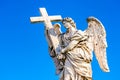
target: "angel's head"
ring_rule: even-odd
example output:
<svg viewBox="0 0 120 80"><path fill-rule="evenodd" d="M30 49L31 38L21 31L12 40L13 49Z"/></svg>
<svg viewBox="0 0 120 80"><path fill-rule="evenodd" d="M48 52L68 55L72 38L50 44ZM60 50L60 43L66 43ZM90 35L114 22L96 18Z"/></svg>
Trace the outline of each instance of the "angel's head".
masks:
<svg viewBox="0 0 120 80"><path fill-rule="evenodd" d="M69 17L67 17L62 20L62 24L67 28L74 27L72 28L76 28L76 25L73 19Z"/></svg>

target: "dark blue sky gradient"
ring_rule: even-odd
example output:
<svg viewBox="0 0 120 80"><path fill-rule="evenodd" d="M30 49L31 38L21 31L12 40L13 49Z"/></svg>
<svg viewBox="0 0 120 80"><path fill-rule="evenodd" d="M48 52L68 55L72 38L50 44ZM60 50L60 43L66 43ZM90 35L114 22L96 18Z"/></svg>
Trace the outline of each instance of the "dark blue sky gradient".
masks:
<svg viewBox="0 0 120 80"><path fill-rule="evenodd" d="M119 50L120 50L119 46L120 36L119 37L120 29L120 1L118 0L2 0L0 3L0 80L58 80L58 76L55 75L55 68L51 58L50 57L48 51L48 47L44 34L44 27L43 23L31 24L30 21L30 17L33 16L40 16L39 9L41 7L45 7L50 15L61 15L63 18L68 16L73 18L75 20L78 29L84 30L88 27L87 26L86 18L90 16L94 16L100 20L103 24L105 27L107 34L107 40L108 44L107 53L108 61L111 72L109 73L105 73L101 71L94 55L92 64L93 72L93 79L96 80L119 80L120 64L120 58ZM62 28L63 32L66 31L64 30L66 29Z"/></svg>

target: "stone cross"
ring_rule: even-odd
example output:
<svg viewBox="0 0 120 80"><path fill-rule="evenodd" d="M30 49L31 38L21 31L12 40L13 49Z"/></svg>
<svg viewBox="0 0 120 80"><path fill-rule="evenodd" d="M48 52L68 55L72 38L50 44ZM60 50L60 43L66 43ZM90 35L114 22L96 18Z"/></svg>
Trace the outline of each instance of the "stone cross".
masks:
<svg viewBox="0 0 120 80"><path fill-rule="evenodd" d="M63 18L59 15L53 16L48 16L47 12L45 8L39 8L40 11L42 16L40 17L30 17L30 21L33 23L40 22L44 22L45 26L45 30L46 34L45 34L47 38L49 46L54 48L55 50L56 53L57 51L57 49L59 45L58 39L54 31L54 30L53 26L51 22L54 21L61 21L62 19Z"/></svg>

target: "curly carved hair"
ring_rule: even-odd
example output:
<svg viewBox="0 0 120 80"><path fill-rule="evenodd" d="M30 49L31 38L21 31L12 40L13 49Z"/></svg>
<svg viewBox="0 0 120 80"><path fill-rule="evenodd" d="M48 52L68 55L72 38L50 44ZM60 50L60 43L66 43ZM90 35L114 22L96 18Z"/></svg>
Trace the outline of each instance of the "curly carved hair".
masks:
<svg viewBox="0 0 120 80"><path fill-rule="evenodd" d="M67 17L63 19L62 22L64 25L64 22L68 22L75 28L76 28L76 24L72 18L68 17Z"/></svg>

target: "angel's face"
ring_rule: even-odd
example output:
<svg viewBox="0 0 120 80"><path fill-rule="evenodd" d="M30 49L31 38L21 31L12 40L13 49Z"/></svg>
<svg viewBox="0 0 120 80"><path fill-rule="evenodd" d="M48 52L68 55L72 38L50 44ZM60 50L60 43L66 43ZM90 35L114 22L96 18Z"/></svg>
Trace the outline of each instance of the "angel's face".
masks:
<svg viewBox="0 0 120 80"><path fill-rule="evenodd" d="M67 27L67 29L72 27L72 25L68 22L64 21L63 24L65 27L66 29Z"/></svg>

